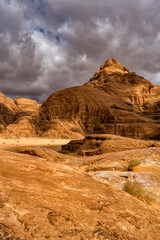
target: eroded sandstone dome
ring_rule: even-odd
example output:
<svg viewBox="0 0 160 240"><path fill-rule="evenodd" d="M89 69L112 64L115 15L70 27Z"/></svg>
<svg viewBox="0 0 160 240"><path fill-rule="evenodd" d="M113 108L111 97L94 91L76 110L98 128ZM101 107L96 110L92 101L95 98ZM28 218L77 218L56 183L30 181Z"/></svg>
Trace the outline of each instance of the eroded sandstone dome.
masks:
<svg viewBox="0 0 160 240"><path fill-rule="evenodd" d="M66 127L69 123L73 123L71 131L87 134L100 133L107 133L139 138L144 137L157 129L158 129L160 121L160 95L159 97L160 87L154 85L147 80L133 72L134 73L129 72L129 69L114 59L109 59L101 66L99 71L95 73L93 77L83 86L75 87L62 90L52 94L42 105L40 108L39 117L39 124L40 134L52 134L57 119Z"/></svg>
<svg viewBox="0 0 160 240"><path fill-rule="evenodd" d="M30 136L34 135L59 138L80 138L87 134L104 134L106 133L119 135L136 138L141 138L150 137L153 139L160 127L160 86L156 86L149 81L138 75L134 72L130 72L129 69L114 59L108 59L100 68L87 83L81 86L64 89L52 94L39 108L39 105L34 101L21 98L13 100L6 98L1 92L0 97L0 110L1 114L0 121L0 131L13 135L20 127L19 135L23 135ZM158 138L156 134L156 140Z"/></svg>

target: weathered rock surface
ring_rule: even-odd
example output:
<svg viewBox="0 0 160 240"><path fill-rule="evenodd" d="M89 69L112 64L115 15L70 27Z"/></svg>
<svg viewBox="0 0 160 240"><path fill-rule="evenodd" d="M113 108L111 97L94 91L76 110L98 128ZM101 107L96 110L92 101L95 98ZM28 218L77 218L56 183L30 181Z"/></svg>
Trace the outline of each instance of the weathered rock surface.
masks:
<svg viewBox="0 0 160 240"><path fill-rule="evenodd" d="M52 161L57 162L61 161L62 162L64 158L65 158L67 157L53 150L45 148L39 147L19 147L21 148L17 148L17 152L20 153L27 154L33 156L35 156L46 159L48 161Z"/></svg>
<svg viewBox="0 0 160 240"><path fill-rule="evenodd" d="M50 149L30 147L20 148L19 147L18 152L37 156L42 157L49 161L59 162L87 172L100 180L118 188L122 189L124 184L129 180L140 183L144 189L148 191L149 196L152 196L154 200L152 206L160 211L160 150L160 146L159 142L155 142L159 147L148 147L152 145L152 141L146 141L142 140L130 139L122 137L105 135L100 136L96 135L98 136L94 136L94 141L96 139L99 144L101 139L103 142L103 151L106 147L108 153L101 154L99 155L91 156L96 145L93 141L93 136L90 137L91 142L84 144L84 148L92 146L93 148L84 153L84 150L82 150L83 154L78 157L74 155L78 154L69 155L57 153ZM127 169L131 161L139 164L133 167L132 171ZM74 141L71 141L72 144L64 145L66 146L71 145L74 149ZM77 145L80 141L76 141L75 148L75 153ZM84 157L84 155L88 155L90 157Z"/></svg>
<svg viewBox="0 0 160 240"><path fill-rule="evenodd" d="M155 86L150 82L142 77L139 76L134 73L130 73L129 69L119 63L115 59L111 59L101 66L100 70L90 79L90 81L83 86L66 89L57 92L51 95L41 106L38 118L39 133L43 136L45 133L50 134L54 128L54 124L57 120L66 125L69 123L75 124L75 128L69 130L75 131L81 134L106 133L138 138L142 138L147 136L159 128L160 120L160 86Z"/></svg>
<svg viewBox="0 0 160 240"><path fill-rule="evenodd" d="M30 116L38 110L40 105L39 104L38 105L36 101L28 99L21 97L17 98L14 101L16 105L17 109L16 108L17 113L17 117L28 116Z"/></svg>
<svg viewBox="0 0 160 240"><path fill-rule="evenodd" d="M147 195L153 198L152 207L156 209L160 212L160 187L159 189L160 183L160 148L152 147L154 148L142 149L136 149L113 153L104 154L99 156L92 157L87 161L83 160L84 162L80 166L93 176L104 182L108 183L113 186L117 188L122 189L125 183L129 180L129 181L138 183L147 191ZM134 162L138 162L139 165L133 167L133 171L127 171L130 161ZM85 168L81 166L85 164L86 164Z"/></svg>
<svg viewBox="0 0 160 240"><path fill-rule="evenodd" d="M148 139L154 139L160 141L160 128L159 128L155 130L150 134L146 136Z"/></svg>
<svg viewBox="0 0 160 240"><path fill-rule="evenodd" d="M146 194L153 198L152 207L160 211L160 145L158 141L148 141L132 139L117 136L109 135L92 135L82 140L77 140L72 141L66 145L62 146L62 152L71 154L71 152L73 156L78 156L79 161L75 159L75 158L71 160L69 164L75 166L79 169L81 169L100 180L118 188L122 189L124 185L127 181L135 182L141 184L142 188L147 191ZM133 164L133 171L129 170L128 166L133 163L135 166Z"/></svg>
<svg viewBox="0 0 160 240"><path fill-rule="evenodd" d="M139 161L141 166L147 166L160 169L160 147L150 147L152 148L141 149L137 149L127 150L123 151L106 153L99 155L89 157L84 157L83 160L79 160L78 166L88 172L105 171L115 170L126 171L128 165L130 161ZM152 171L150 170L149 170L147 171Z"/></svg>
<svg viewBox="0 0 160 240"><path fill-rule="evenodd" d="M148 196L152 197L152 206L156 208L156 209L160 211L160 187L159 189L160 181L160 167L159 169L159 173L158 170L154 172L152 170L154 169L150 168L150 170L148 167L148 171L132 172L128 172L108 171L99 171L90 173L90 174L98 179L111 185L117 187L115 188L123 189L124 184L128 181L135 182L139 183L145 190ZM145 171L145 167L143 167L144 169Z"/></svg>
<svg viewBox="0 0 160 240"><path fill-rule="evenodd" d="M101 66L99 71L94 74L90 81L82 86L65 89L52 94L40 107L35 101L20 98L13 100L5 97L0 92L0 131L9 135L24 136L36 136L60 138L70 138L74 139L81 138L87 134L105 134L103 133L113 134L135 138L150 138L159 140L160 133L156 133L160 131L160 86L156 86L147 80L134 73L129 72L129 69L118 62L114 59L109 59Z"/></svg>
<svg viewBox="0 0 160 240"><path fill-rule="evenodd" d="M85 156L91 156L103 154L103 153L116 152L135 149L140 149L152 147L160 147L160 143L157 141L145 140L141 140L129 138L118 136L107 134L93 134L85 137L84 139L80 140L73 140L71 141L67 144L62 146L61 153L66 153L64 154L70 153L74 155Z"/></svg>
<svg viewBox="0 0 160 240"><path fill-rule="evenodd" d="M0 91L0 131L1 131L8 125L13 123L15 119L15 112L16 106L13 100L4 96Z"/></svg>
<svg viewBox="0 0 160 240"><path fill-rule="evenodd" d="M125 193L99 181L76 169L65 165L34 156L30 156L22 154L10 153L6 151L0 151L0 236L2 239L6 237L17 240L22 239L26 240L35 239L62 239L66 240L75 239L85 239L132 240L147 240L160 239L160 213L154 210L137 199Z"/></svg>
<svg viewBox="0 0 160 240"><path fill-rule="evenodd" d="M18 98L14 100L11 99L6 97L0 92L0 133L2 133L2 136L18 137L22 137L35 136L37 133L36 129L36 125L33 117L31 116L34 114L38 111L39 107L39 104L35 101L23 98Z"/></svg>

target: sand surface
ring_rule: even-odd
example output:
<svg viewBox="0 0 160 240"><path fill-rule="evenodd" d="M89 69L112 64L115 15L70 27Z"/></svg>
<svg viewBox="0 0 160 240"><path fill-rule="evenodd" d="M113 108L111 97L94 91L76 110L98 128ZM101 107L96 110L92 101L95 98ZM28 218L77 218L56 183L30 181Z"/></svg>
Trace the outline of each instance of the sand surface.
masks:
<svg viewBox="0 0 160 240"><path fill-rule="evenodd" d="M23 147L38 146L52 149L57 151L61 149L61 145L66 144L71 140L69 139L56 139L38 138L22 138L16 139L18 138L12 139L0 138L0 148L1 150L5 150L16 151L18 147Z"/></svg>

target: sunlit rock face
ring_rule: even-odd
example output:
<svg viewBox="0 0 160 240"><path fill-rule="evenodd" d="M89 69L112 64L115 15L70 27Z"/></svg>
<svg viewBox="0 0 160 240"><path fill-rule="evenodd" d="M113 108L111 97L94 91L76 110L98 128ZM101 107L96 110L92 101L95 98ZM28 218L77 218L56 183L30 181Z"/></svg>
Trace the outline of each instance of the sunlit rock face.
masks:
<svg viewBox="0 0 160 240"><path fill-rule="evenodd" d="M36 131L35 126L33 119L33 115L37 112L39 108L39 104L35 101L29 99L23 98L18 98L14 100L10 99L11 98L5 97L0 91L0 133L4 136L13 137L13 136L17 137L21 137L21 136L25 137L32 136L36 135Z"/></svg>
<svg viewBox="0 0 160 240"><path fill-rule="evenodd" d="M58 158L47 160L36 156L22 155L18 153L13 153L1 150L0 153L0 212L1 219L0 224L0 235L2 239L24 239L28 240L33 239L72 239L76 240L83 239L99 239L129 240L160 239L160 213L134 197L107 184L101 182L74 167L64 164L66 157L63 163L60 161L56 162ZM74 162L72 157L70 162ZM53 150L52 156L55 154Z"/></svg>
<svg viewBox="0 0 160 240"><path fill-rule="evenodd" d="M54 93L40 106L34 101L23 98L20 98L13 100L6 98L1 92L0 97L0 110L1 114L0 119L0 131L12 135L18 132L19 135L32 136L36 135L40 136L60 138L81 138L86 134L113 134L136 138L154 138L158 139L157 132L160 127L160 86L156 86L147 80L133 72L129 72L129 69L114 59L108 59L100 68L87 83L81 86L64 89Z"/></svg>
<svg viewBox="0 0 160 240"><path fill-rule="evenodd" d="M39 120L39 128L42 135L47 132L49 135L51 132L57 119L63 124L67 125L67 123L76 123L76 127L71 128L70 130L75 129L76 132L88 134L99 133L108 133L137 138L142 138L156 130L158 128L160 121L160 94L159 96L160 86L155 86L150 82L137 74L129 72L129 69L124 66L114 59L109 59L101 66L99 71L95 73L93 77L83 86L66 89L57 92L51 95L42 105L40 109Z"/></svg>
<svg viewBox="0 0 160 240"><path fill-rule="evenodd" d="M116 60L114 59L108 59L100 68L99 72L97 73L101 73L101 71L104 75L107 74L118 73L122 74L130 72L128 71L130 70L123 65L121 64Z"/></svg>

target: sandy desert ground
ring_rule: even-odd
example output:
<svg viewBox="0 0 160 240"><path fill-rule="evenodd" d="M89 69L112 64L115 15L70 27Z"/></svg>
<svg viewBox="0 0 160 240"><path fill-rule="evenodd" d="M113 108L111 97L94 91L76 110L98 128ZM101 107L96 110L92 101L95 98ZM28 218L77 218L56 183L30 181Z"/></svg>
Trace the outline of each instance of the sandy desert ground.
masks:
<svg viewBox="0 0 160 240"><path fill-rule="evenodd" d="M57 139L39 138L10 138L12 139L6 138L0 138L0 149L3 150L17 151L17 148L22 147L28 147L35 146L49 148L57 151L61 149L61 145L66 144L71 140L69 139Z"/></svg>

